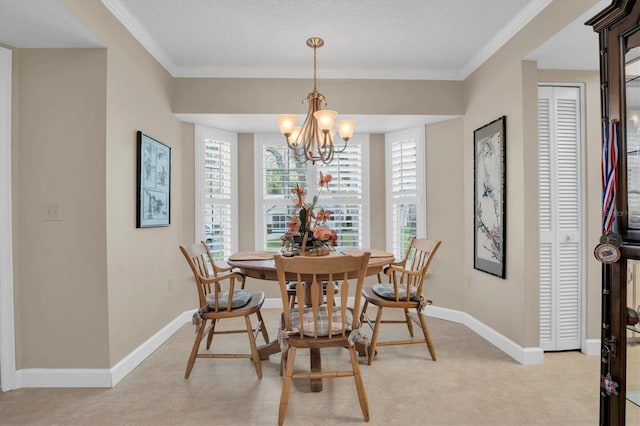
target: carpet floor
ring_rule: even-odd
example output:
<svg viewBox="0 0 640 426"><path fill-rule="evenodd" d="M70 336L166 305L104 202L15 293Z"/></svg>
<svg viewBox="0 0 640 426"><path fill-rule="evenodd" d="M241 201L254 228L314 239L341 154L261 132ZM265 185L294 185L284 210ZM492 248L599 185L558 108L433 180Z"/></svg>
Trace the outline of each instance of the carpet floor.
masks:
<svg viewBox="0 0 640 426"><path fill-rule="evenodd" d="M599 417L599 357L584 355L577 351L544 353L544 363L537 365L521 365L463 325L433 318L427 318L438 359L433 362L424 344L380 347L373 365L367 365L364 357L360 357L360 367L368 396L371 425L597 425ZM282 378L279 374L279 353L262 362L263 378L258 380L252 363L246 359L198 359L189 380L184 380L184 371L194 336L194 327L187 323L113 389L21 389L0 394L0 425L277 425ZM352 378L324 379L322 392L311 392L308 381L293 381L285 425L364 424ZM248 351L247 335L224 335L215 337L212 349ZM349 367L348 354L343 348L322 351L323 368ZM271 338L275 338L278 321L278 309L267 309L263 312ZM384 325L380 338L408 334L404 325ZM309 367L309 356L300 351L295 368L301 371ZM243 322L229 325L242 327Z"/></svg>

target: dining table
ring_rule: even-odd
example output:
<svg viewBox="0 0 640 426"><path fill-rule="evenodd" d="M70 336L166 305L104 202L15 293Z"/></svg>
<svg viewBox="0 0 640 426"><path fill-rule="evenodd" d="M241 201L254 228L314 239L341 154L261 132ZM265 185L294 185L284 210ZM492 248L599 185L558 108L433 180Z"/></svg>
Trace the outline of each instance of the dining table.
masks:
<svg viewBox="0 0 640 426"><path fill-rule="evenodd" d="M273 251L240 251L230 256L226 263L248 277L266 281L278 281L277 272L274 259L274 255L280 253ZM330 251L329 256L360 255L367 251L371 253L366 274L368 276L376 275L382 272L383 268L394 261L394 255L383 250L373 249L337 248ZM280 352L280 346L277 339L257 348L261 360L268 360L270 355ZM311 371L316 372L321 371L321 357L319 349L311 349L310 358ZM311 381L311 391L318 392L322 390L322 379L315 379ZM288 280L294 280L297 278L292 275Z"/></svg>

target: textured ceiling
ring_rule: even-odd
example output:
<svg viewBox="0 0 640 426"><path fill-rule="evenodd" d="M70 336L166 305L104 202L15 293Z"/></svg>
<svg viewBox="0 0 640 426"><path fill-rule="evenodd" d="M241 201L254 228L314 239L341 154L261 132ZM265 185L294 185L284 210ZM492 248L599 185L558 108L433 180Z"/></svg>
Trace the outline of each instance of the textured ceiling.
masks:
<svg viewBox="0 0 640 426"><path fill-rule="evenodd" d="M175 77L258 77L311 78L313 74L313 51L304 44L307 38L317 35L325 40L325 46L318 50L318 78L462 79L467 76L552 0L100 0L160 63ZM86 28L69 14L58 0L0 0L0 43L18 47L95 47L100 45ZM611 0L601 0L583 16L527 57L538 62L539 68L562 69L598 69L597 35L583 22L607 5ZM399 124L384 124L378 117L359 117L359 130L364 132L370 122L373 131L431 121L435 117L388 117ZM273 131L272 118L251 116L244 122L240 116L236 121L238 131ZM216 126L216 116L184 117ZM229 123L230 116L221 116L220 120Z"/></svg>
<svg viewBox="0 0 640 426"><path fill-rule="evenodd" d="M175 76L242 77L312 77L312 50L305 45L306 38L317 36L325 39L325 46L318 50L318 73L320 78L461 79L488 45L502 43L547 4L548 0L258 0L183 0L179 2L167 0L102 0L112 11Z"/></svg>

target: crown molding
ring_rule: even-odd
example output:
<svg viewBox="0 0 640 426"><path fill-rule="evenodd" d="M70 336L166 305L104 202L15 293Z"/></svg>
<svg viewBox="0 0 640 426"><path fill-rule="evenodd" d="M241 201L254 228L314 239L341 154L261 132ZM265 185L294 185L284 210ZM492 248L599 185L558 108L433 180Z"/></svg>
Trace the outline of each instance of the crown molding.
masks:
<svg viewBox="0 0 640 426"><path fill-rule="evenodd" d="M464 80L474 71L494 54L527 24L544 9L550 4L552 0L533 0L520 12L499 32L463 66L460 72L459 80Z"/></svg>
<svg viewBox="0 0 640 426"><path fill-rule="evenodd" d="M121 2L120 0L101 0L105 6L149 53L168 71L171 75L175 77L177 68L178 68L167 53L144 28L140 23Z"/></svg>

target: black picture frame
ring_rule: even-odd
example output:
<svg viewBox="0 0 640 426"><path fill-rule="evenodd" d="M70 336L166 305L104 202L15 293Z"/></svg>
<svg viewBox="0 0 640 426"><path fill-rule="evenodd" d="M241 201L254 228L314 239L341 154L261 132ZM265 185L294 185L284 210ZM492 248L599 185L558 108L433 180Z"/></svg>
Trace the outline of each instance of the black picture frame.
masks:
<svg viewBox="0 0 640 426"><path fill-rule="evenodd" d="M506 227L506 115L474 130L474 269L481 271L505 279Z"/></svg>
<svg viewBox="0 0 640 426"><path fill-rule="evenodd" d="M136 228L165 227L170 225L171 176L171 147L139 130L137 136L137 186L136 209Z"/></svg>

